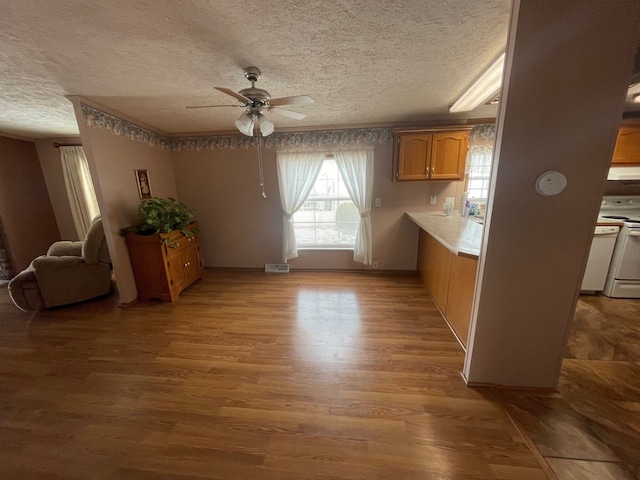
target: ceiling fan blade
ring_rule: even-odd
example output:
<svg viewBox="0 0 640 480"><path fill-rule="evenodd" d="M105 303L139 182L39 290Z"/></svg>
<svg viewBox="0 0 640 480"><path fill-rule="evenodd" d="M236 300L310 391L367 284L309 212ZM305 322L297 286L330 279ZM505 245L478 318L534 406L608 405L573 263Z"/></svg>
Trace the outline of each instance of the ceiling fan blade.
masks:
<svg viewBox="0 0 640 480"><path fill-rule="evenodd" d="M288 105L311 104L315 102L310 96L304 95L298 95L300 96L280 97L282 98L270 99L269 104L273 106Z"/></svg>
<svg viewBox="0 0 640 480"><path fill-rule="evenodd" d="M246 97L227 88L219 87L213 87L216 89L224 93L233 97L246 104L247 103L252 103L252 100Z"/></svg>
<svg viewBox="0 0 640 480"><path fill-rule="evenodd" d="M188 109L194 109L207 108L226 107L246 107L243 105L235 104L233 105L212 105L192 106L186 106L183 108Z"/></svg>
<svg viewBox="0 0 640 480"><path fill-rule="evenodd" d="M301 113L288 110L281 108L275 107L269 108L269 112L275 114L285 117L297 120L300 120L306 117L306 115Z"/></svg>

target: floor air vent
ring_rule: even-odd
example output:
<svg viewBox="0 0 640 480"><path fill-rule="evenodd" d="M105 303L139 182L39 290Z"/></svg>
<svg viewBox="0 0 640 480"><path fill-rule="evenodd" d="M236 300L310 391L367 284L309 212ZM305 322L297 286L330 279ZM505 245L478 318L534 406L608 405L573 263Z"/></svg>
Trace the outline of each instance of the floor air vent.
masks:
<svg viewBox="0 0 640 480"><path fill-rule="evenodd" d="M265 264L265 272L270 273L289 273L289 264Z"/></svg>

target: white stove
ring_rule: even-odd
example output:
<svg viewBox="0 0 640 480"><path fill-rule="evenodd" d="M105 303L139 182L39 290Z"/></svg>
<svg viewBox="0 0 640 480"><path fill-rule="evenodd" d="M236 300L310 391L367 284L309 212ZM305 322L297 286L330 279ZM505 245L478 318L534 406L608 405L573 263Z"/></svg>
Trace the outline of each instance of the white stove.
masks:
<svg viewBox="0 0 640 480"><path fill-rule="evenodd" d="M599 215L598 221L610 221L619 222L630 228L640 228L640 196L605 196L602 201L601 208Z"/></svg>
<svg viewBox="0 0 640 480"><path fill-rule="evenodd" d="M599 220L621 222L622 224L616 241L610 266L602 293L607 296L617 298L640 298L640 196L604 196L602 203Z"/></svg>

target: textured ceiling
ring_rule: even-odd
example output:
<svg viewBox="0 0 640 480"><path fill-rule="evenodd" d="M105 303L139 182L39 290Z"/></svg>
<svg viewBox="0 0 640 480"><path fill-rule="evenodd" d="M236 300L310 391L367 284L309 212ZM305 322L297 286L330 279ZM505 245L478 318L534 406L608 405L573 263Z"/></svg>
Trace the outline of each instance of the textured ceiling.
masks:
<svg viewBox="0 0 640 480"><path fill-rule="evenodd" d="M273 97L307 94L317 103L287 108L309 115L301 121L273 118L276 128L316 127L342 125L429 121L495 116L496 107L480 107L470 114L449 115L448 108L504 49L511 0L296 0L211 0L207 1L141 0L0 0L0 133L35 138L79 133L71 104L64 95L80 95L165 133L232 131L241 109L227 108L185 110L183 105L232 104L234 99L212 88L219 85L236 91L250 86L243 76L242 67L255 65L263 71L257 86L269 91Z"/></svg>

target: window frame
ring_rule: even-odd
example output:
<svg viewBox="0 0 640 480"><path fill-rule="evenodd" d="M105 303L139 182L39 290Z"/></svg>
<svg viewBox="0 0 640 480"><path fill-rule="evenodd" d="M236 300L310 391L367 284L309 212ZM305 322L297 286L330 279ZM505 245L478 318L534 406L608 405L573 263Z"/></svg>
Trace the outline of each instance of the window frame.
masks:
<svg viewBox="0 0 640 480"><path fill-rule="evenodd" d="M311 201L317 205L321 202L347 202L352 204L356 208L354 203L348 192L343 196L335 195L312 198L312 193L307 197L301 207L295 212L292 220L294 225L294 231L297 224L311 224L315 226L322 224L336 225L337 230L337 219L332 222L318 222L316 219L316 212L321 211L316 208L313 209L314 218L314 222L300 221L296 222L295 217L298 212L305 211L309 212L311 210L304 210L304 205ZM298 250L348 250L353 251L355 248L355 237L352 243L348 244L320 244L322 243L309 244L301 243L300 238L303 237L296 232L296 241ZM344 184L344 180L338 167L334 156L326 154L323 160L323 165L328 161L334 163L337 172L338 180ZM320 173L314 183L314 189L316 184L320 179Z"/></svg>

